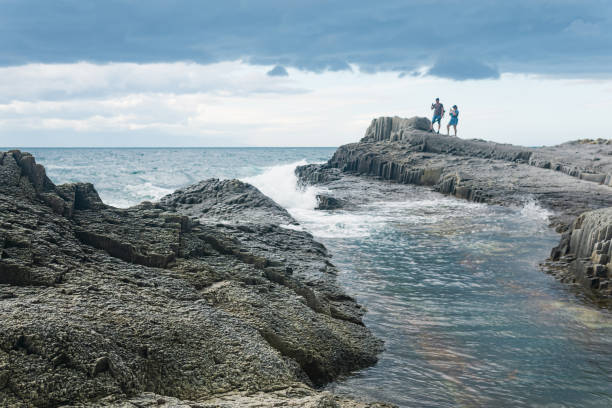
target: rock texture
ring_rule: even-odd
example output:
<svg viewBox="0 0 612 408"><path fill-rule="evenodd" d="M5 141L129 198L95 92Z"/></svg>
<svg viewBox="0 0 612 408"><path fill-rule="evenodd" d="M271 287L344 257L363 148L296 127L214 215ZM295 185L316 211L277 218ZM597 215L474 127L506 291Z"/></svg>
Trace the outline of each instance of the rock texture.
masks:
<svg viewBox="0 0 612 408"><path fill-rule="evenodd" d="M95 403L82 404L71 406L71 408L84 407L150 408L251 408L274 407L301 408L393 408L391 404L377 403L364 403L333 395L328 392L316 392L312 389L301 384L295 384L286 388L279 390L267 392L238 392L221 394L213 398L198 402L178 399L172 397L162 396L152 393L142 393L127 400L113 396L102 399Z"/></svg>
<svg viewBox="0 0 612 408"><path fill-rule="evenodd" d="M552 250L551 260L559 264L568 266L574 277L587 289L609 294L612 292L612 207L583 213L574 221L568 231L563 234L560 244Z"/></svg>
<svg viewBox="0 0 612 408"><path fill-rule="evenodd" d="M317 206L315 209L322 210L331 210L338 209L342 208L346 206L346 202L344 200L340 199L324 194L316 194Z"/></svg>
<svg viewBox="0 0 612 408"><path fill-rule="evenodd" d="M299 167L296 172L302 184L332 184L347 174L371 176L396 182L428 186L442 193L477 202L504 205L522 205L527 200L535 200L542 206L553 211L551 222L560 232L568 230L576 218L585 212L612 206L612 143L607 140L582 140L551 147L530 148L477 140L468 140L428 132L429 122L424 118L403 119L386 117L373 120L360 142L339 147L330 160L324 164ZM606 284L599 286L589 284L597 295L610 296ZM587 251L590 255L593 249L585 247L578 252Z"/></svg>
<svg viewBox="0 0 612 408"><path fill-rule="evenodd" d="M383 345L362 324L363 309L335 283L335 270L324 247L306 233L282 228L277 223L295 223L289 214L250 185L235 181L210 180L177 192L156 203L145 203L125 210L104 205L91 184L54 185L30 154L15 151L0 153L0 406L207 406L373 407L382 405L360 403L314 391L313 387L374 363Z"/></svg>

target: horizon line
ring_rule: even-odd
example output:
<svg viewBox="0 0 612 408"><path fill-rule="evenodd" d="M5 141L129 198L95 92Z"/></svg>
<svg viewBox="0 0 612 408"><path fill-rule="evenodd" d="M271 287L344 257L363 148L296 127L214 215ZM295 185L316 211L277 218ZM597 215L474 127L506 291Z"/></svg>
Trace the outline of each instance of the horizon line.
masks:
<svg viewBox="0 0 612 408"><path fill-rule="evenodd" d="M7 151L11 150L34 149L199 149L205 149L214 148L221 149L260 148L280 148L284 149L295 148L336 148L339 146L23 146L19 147L0 147L0 150Z"/></svg>

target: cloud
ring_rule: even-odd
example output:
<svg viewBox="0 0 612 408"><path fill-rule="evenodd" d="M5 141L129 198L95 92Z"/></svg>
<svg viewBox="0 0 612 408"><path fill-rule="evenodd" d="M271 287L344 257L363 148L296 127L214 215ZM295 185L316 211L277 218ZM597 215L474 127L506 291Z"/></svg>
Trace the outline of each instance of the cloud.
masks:
<svg viewBox="0 0 612 408"><path fill-rule="evenodd" d="M586 22L581 19L576 19L569 24L564 30L565 33L574 34L580 36L589 36L596 37L602 33L602 28L599 24L591 22Z"/></svg>
<svg viewBox="0 0 612 408"><path fill-rule="evenodd" d="M609 0L476 0L467 2L458 0L390 0L383 2L364 0L313 1L303 2L278 0L205 2L194 0L163 1L93 0L0 0L0 65L20 65L34 63L114 62L161 63L188 61L204 64L238 60L270 66L278 65L316 72L347 70L355 64L364 72L399 71L411 72L421 66L435 64L440 55L456 56L469 61L485 61L502 72L518 72L591 76L610 75L612 39L612 5ZM466 72L458 72L456 79L461 79ZM444 74L453 77L453 71L446 70Z"/></svg>
<svg viewBox="0 0 612 408"><path fill-rule="evenodd" d="M358 70L317 73L296 70L281 81L265 74L272 66L260 67L236 62L206 65L175 63L160 67L156 64L108 64L97 66L83 63L61 66L61 74L34 81L39 72L53 72L55 65L42 66L29 73L28 80L12 77L16 83L12 95L28 94L32 97L0 102L0 147L44 146L299 146L323 146L336 145L357 141L373 117L398 115L404 117L430 115L431 98L439 96L447 106L457 104L461 109L460 136L533 145L554 144L596 133L606 126L612 79L582 80L553 79L540 76L503 74L500 78L475 81L459 81L419 75L397 79L398 72L365 73ZM309 89L310 92L244 93L245 85L235 86L236 91L226 92L222 88L200 86L201 76L213 83L227 81L224 75L235 76L238 72L246 84L262 79L292 89ZM118 78L127 77L134 81L140 76L143 82L139 91L129 92L130 83L111 86L108 93L87 89L88 84L95 87L98 80L110 84ZM75 79L67 97L40 99L34 86L56 90L71 82L66 80L71 76ZM189 85L172 92L171 82L191 77ZM172 72L170 79L152 75L156 70ZM555 101L549 104L541 104L542 100ZM495 131L491 130L491 122L496 124ZM90 74L79 76L79 70ZM595 118L586 123L584 117ZM147 92L154 87L159 92Z"/></svg>
<svg viewBox="0 0 612 408"><path fill-rule="evenodd" d="M483 79L496 79L500 77L499 71L495 68L479 61L462 58L442 58L435 63L427 72L430 75L442 78L446 78L458 80Z"/></svg>
<svg viewBox="0 0 612 408"><path fill-rule="evenodd" d="M267 72L267 75L270 76L287 76L289 75L287 71L283 66L277 65L274 68Z"/></svg>
<svg viewBox="0 0 612 408"><path fill-rule="evenodd" d="M144 64L122 63L95 64L83 62L72 64L32 64L14 67L0 67L0 103L15 100L24 101L99 98L144 93L156 94L163 93L182 94L205 93L215 93L227 96L246 96L256 94L286 94L308 92L289 83L279 83L265 74L269 67L248 65L240 61L232 61L205 65L185 62Z"/></svg>

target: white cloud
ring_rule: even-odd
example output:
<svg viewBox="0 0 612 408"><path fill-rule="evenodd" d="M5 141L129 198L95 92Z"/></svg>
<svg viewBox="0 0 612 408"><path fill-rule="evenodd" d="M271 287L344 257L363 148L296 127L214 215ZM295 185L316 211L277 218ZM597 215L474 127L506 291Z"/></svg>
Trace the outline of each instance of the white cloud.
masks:
<svg viewBox="0 0 612 408"><path fill-rule="evenodd" d="M457 81L410 75L398 80L398 72L367 74L353 66L351 71L315 73L289 69L289 77L271 77L265 74L271 66L253 66L238 61L207 65L181 63L165 64L96 64L32 65L0 69L0 93L4 99L0 104L0 146L147 146L156 145L221 146L242 145L265 146L328 146L357 141L373 117L388 115L411 116L430 116L429 103L438 95L446 105L458 104L461 112L459 128L460 136L531 145L552 144L583 137L611 137L605 133L607 112L612 109L611 80L588 81L505 74L499 80Z"/></svg>
<svg viewBox="0 0 612 408"><path fill-rule="evenodd" d="M245 95L261 93L299 93L305 90L289 86L286 81L266 75L269 67L247 65L239 61L233 61L206 65L182 62L145 64L125 63L94 64L85 62L70 64L33 64L0 68L0 101L8 101L55 100L81 98L96 98L139 93L169 93L180 94L204 92L225 95Z"/></svg>

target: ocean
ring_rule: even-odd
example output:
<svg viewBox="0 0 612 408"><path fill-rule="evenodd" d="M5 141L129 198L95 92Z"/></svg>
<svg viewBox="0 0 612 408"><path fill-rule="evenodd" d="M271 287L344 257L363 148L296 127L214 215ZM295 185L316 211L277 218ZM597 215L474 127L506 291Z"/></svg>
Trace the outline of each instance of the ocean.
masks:
<svg viewBox="0 0 612 408"><path fill-rule="evenodd" d="M33 153L55 183L85 181L93 183L105 203L122 208L147 200L154 201L178 188L206 178L238 178L253 184L288 210L315 238L327 246L341 272L338 278L343 287L368 309L364 323L386 343L378 364L330 384L327 389L371 400L389 401L405 407L612 407L612 312L597 307L539 269L538 263L545 259L560 237L547 226L548 212L527 198L522 207L506 208L468 202L440 195L422 187L394 185L391 194L382 194L349 209L332 211L314 211L319 186L298 190L293 170L297 165L327 161L336 148L218 148L48 149L23 149Z"/></svg>

